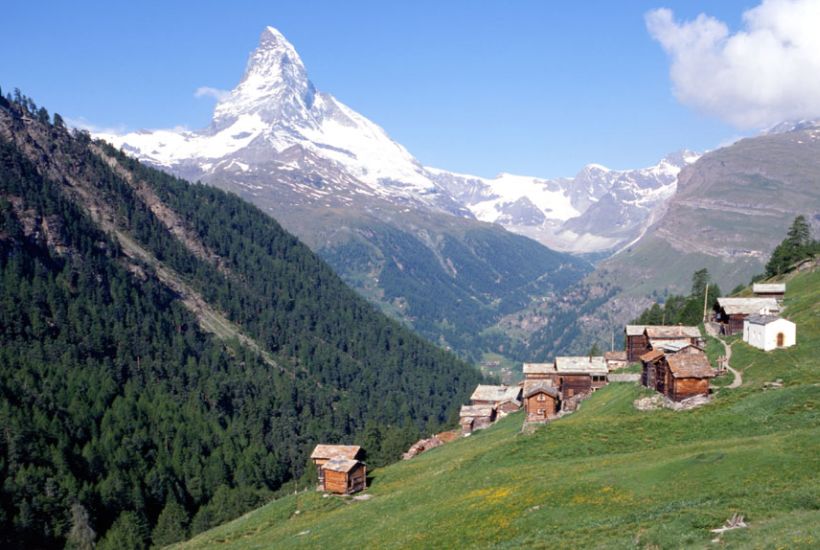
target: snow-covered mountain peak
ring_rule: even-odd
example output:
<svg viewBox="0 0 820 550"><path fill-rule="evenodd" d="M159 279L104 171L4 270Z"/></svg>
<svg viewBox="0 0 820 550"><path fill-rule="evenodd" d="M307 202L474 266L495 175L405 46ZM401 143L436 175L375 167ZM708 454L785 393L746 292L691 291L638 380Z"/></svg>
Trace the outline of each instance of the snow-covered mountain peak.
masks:
<svg viewBox="0 0 820 550"><path fill-rule="evenodd" d="M418 209L443 212L497 224L557 249L581 252L609 250L632 239L675 192L679 170L698 156L686 151L670 155L657 165L637 170L613 170L599 164L588 164L573 178L544 179L504 172L491 179L423 167L403 146L392 140L381 127L329 95L314 88L303 62L291 43L274 27L264 28L256 48L251 52L241 82L217 103L210 127L193 131L174 129L132 132L125 134L96 134L137 158L192 179L210 182L281 208L350 207L366 212L392 212L394 206L405 212Z"/></svg>
<svg viewBox="0 0 820 550"><path fill-rule="evenodd" d="M249 57L244 75L239 85L217 104L214 112L213 123L217 130L230 125L242 114L257 114L264 122L273 123L296 118L304 118L306 112L312 108L316 91L309 79L305 66L292 44L276 28L268 26L262 32L257 47Z"/></svg>

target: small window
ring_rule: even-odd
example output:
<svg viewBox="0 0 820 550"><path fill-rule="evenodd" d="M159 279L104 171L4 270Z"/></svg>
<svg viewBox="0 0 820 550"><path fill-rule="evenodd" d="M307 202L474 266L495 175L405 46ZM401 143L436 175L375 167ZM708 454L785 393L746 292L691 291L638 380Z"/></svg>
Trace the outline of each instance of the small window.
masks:
<svg viewBox="0 0 820 550"><path fill-rule="evenodd" d="M543 409L538 409L537 412L538 415L544 415L545 413L545 409L541 408Z"/></svg>
<svg viewBox="0 0 820 550"><path fill-rule="evenodd" d="M539 394L536 401L543 402L547 399L546 398L545 394L541 393L543 394Z"/></svg>

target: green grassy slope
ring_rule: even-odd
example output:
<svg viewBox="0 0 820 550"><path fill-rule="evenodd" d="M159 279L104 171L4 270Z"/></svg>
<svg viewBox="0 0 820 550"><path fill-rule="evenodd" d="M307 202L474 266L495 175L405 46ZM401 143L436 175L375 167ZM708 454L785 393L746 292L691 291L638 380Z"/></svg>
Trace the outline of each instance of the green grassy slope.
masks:
<svg viewBox="0 0 820 550"><path fill-rule="evenodd" d="M749 527L720 536L721 547L816 547L820 542L820 421L820 272L799 275L789 282L787 316L798 323L798 346L765 354L740 342L734 345L733 366L743 372L744 386L734 390L721 389L711 404L692 411L635 411L631 401L648 391L629 384L614 384L595 394L580 411L527 435L520 434L521 413L511 416L489 429L431 451L415 459L374 472L367 502L327 496L311 491L277 500L235 521L196 537L181 548L360 547L516 547L521 545L571 547L714 547L709 529L718 527L735 512L745 515ZM764 390L764 382L782 378L784 387Z"/></svg>

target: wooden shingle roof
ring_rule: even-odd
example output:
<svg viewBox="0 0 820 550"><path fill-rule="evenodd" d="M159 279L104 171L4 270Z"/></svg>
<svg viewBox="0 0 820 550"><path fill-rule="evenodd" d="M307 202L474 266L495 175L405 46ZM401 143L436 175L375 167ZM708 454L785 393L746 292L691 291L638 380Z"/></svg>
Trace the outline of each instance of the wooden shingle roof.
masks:
<svg viewBox="0 0 820 550"><path fill-rule="evenodd" d="M670 370L674 378L710 378L715 376L715 372L704 353L681 355L679 354L667 356L667 362Z"/></svg>
<svg viewBox="0 0 820 550"><path fill-rule="evenodd" d="M339 458L335 458L325 463L322 467L323 469L337 472L347 473L360 464L360 461L353 459Z"/></svg>
<svg viewBox="0 0 820 550"><path fill-rule="evenodd" d="M651 362L656 360L664 356L664 351L655 349L657 350L651 350L645 353L638 358L643 362Z"/></svg>

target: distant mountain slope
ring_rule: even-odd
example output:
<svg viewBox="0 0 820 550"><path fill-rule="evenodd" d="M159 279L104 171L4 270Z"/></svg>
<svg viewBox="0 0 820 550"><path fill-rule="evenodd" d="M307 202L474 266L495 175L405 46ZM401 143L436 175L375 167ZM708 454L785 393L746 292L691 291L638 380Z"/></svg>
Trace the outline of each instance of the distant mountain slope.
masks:
<svg viewBox="0 0 820 550"><path fill-rule="evenodd" d="M592 342L608 343L612 333L618 338L623 324L633 318L654 301L668 293L686 293L690 289L692 272L705 267L724 292L760 273L773 249L785 236L789 226L797 215L806 215L816 234L820 234L820 125L805 123L798 125L781 125L781 131L746 139L706 154L680 174L677 192L639 241L616 255L599 263L594 272L565 293L570 297L569 309L581 311L587 309L588 296L600 297L605 291L610 294L606 301L598 302L596 309L574 319L561 319L576 336L573 345L576 351L588 349ZM527 336L529 343L539 349L537 341L548 347L552 335L543 331Z"/></svg>
<svg viewBox="0 0 820 550"><path fill-rule="evenodd" d="M663 215L634 246L601 264L613 276L629 282L624 287L635 292L664 287L677 291L686 290L692 270L683 266L708 266L714 278L727 290L760 272L771 251L784 237L787 229L797 215L804 214L817 231L820 227L820 126L749 138L707 154L681 173L677 193L669 202Z"/></svg>
<svg viewBox="0 0 820 550"><path fill-rule="evenodd" d="M0 447L0 547L62 546L68 536L89 538L107 531L137 533L146 541L164 510L177 519L174 528L201 530L247 508L304 471L310 449L319 441L359 441L380 433L381 450L371 446L373 461L391 461L413 439L448 422L481 377L477 371L378 312L339 279L324 262L264 213L239 198L209 186L194 185L149 168L82 133L69 134L56 114L54 123L26 97L12 103L0 97L0 413L4 427ZM166 541L154 530L154 542Z"/></svg>
<svg viewBox="0 0 820 550"><path fill-rule="evenodd" d="M678 172L699 157L687 150L667 157L654 166L635 170L612 170L597 164L586 165L574 178L542 179L504 174L492 179L456 174L431 168L427 169L441 186L479 220L499 224L511 231L527 236L555 249L579 253L608 252L637 238L642 227L675 192Z"/></svg>
<svg viewBox="0 0 820 550"><path fill-rule="evenodd" d="M736 341L731 364L744 375L741 388L719 390L711 403L695 410L675 412L669 410L637 411L632 400L653 393L632 384L617 383L596 392L577 412L540 428L532 435L521 435L522 413L507 417L494 426L405 461L374 471L366 502L324 498L313 490L279 499L235 521L205 533L174 548L315 548L319 547L416 548L511 548L525 547L640 548L778 547L813 548L820 535L818 460L820 385L820 272L801 274L789 281L785 314L798 324L798 343L796 347L766 353ZM709 531L720 527L735 514L743 515L749 527L719 534ZM779 379L782 387L768 386Z"/></svg>

